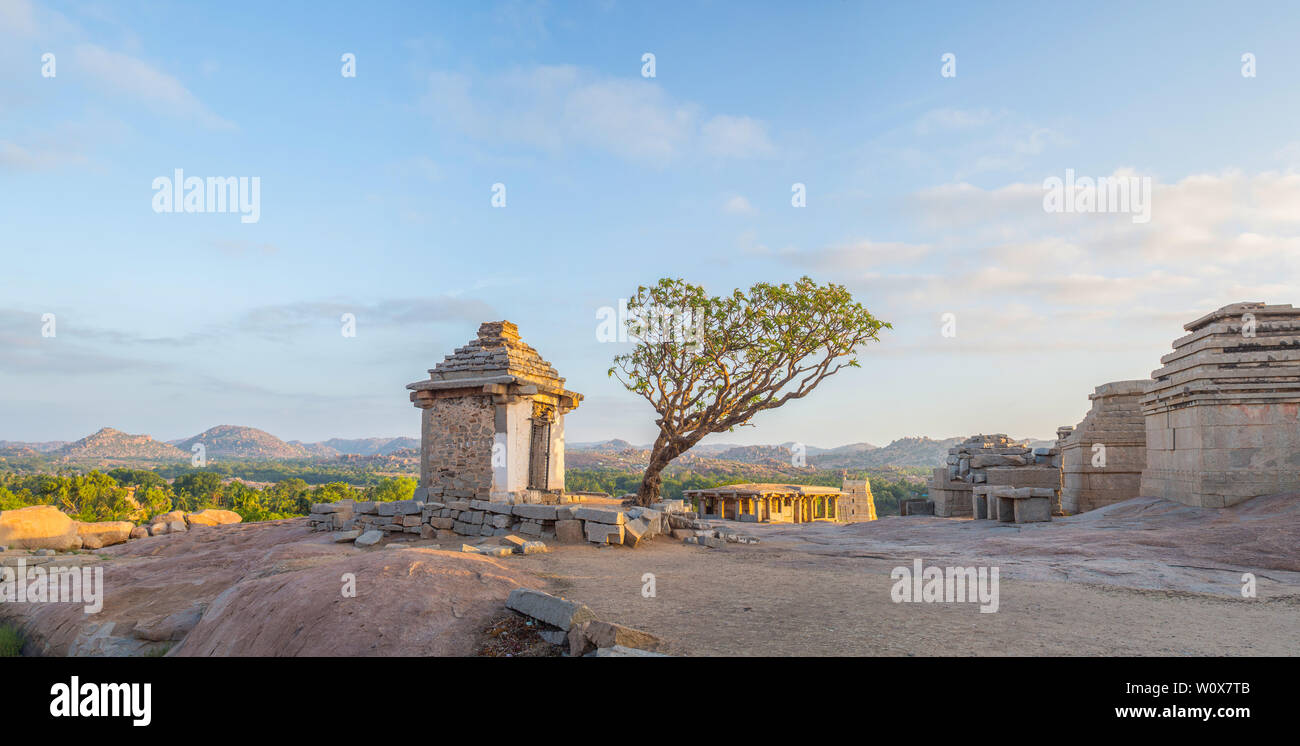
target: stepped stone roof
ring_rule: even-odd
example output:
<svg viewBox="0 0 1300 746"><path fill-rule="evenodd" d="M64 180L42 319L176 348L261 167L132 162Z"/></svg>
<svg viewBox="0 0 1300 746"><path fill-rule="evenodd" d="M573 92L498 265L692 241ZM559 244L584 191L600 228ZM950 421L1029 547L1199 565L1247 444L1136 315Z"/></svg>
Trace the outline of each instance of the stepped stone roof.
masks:
<svg viewBox="0 0 1300 746"><path fill-rule="evenodd" d="M565 381L551 364L542 358L536 350L521 340L516 323L502 321L481 323L475 339L460 347L429 371L430 379L409 384L406 388L414 390L470 387L483 384L510 383L535 385L540 392L563 395L572 398L575 406L582 396L564 389Z"/></svg>
<svg viewBox="0 0 1300 746"><path fill-rule="evenodd" d="M1289 305L1271 305L1255 302L1229 304L1184 326L1188 334L1173 342L1174 351L1161 357L1162 367L1154 372L1141 402L1147 413L1208 402L1265 403L1295 402L1300 399L1300 310ZM1253 317L1253 328L1247 328L1247 313Z"/></svg>

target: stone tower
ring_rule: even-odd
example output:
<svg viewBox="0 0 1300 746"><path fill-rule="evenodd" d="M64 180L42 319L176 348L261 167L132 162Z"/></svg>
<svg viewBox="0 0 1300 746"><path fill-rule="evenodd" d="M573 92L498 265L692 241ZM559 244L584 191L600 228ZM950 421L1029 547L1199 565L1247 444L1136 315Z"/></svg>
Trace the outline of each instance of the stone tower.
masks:
<svg viewBox="0 0 1300 746"><path fill-rule="evenodd" d="M861 480L852 480L847 478L847 471L842 470L841 474L843 495L838 500L837 519L843 522L855 522L872 521L877 519L874 502L869 480L865 478Z"/></svg>
<svg viewBox="0 0 1300 746"><path fill-rule="evenodd" d="M1154 372L1141 400L1146 432L1146 467L1141 477L1140 494L1147 497L1161 497L1199 507L1227 507L1254 497L1300 490L1300 310L1288 305L1268 305L1256 302L1227 305L1183 327L1189 333L1173 342L1174 351L1162 357L1163 367Z"/></svg>
<svg viewBox="0 0 1300 746"><path fill-rule="evenodd" d="M517 326L508 321L482 323L475 338L430 370L430 379L407 384L413 405L422 410L420 483L415 499L473 499L520 503L556 502L564 489L564 415L577 407L583 396L564 388L564 380L534 349L520 340Z"/></svg>

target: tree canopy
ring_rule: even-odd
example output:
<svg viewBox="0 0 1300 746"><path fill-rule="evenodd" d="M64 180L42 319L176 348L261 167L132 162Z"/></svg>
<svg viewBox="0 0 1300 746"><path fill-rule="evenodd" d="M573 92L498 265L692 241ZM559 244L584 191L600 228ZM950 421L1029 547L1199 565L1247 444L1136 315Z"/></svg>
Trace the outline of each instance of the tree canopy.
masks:
<svg viewBox="0 0 1300 746"><path fill-rule="evenodd" d="M656 411L659 431L638 492L638 503L647 504L658 498L662 468L707 435L749 425L756 414L804 397L828 377L847 367L859 367L857 353L866 342L878 341L881 330L892 326L877 319L840 284L819 285L807 276L792 284L757 283L746 292L738 289L727 295L712 297L701 286L666 277L653 286L642 286L628 304L628 331L636 346L628 353L616 356L609 372L629 390L645 398Z"/></svg>

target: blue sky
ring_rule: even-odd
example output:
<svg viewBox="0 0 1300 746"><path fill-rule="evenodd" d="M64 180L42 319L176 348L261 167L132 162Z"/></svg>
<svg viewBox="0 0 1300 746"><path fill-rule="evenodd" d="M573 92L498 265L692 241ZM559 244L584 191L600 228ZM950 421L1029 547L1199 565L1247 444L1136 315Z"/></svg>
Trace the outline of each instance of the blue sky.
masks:
<svg viewBox="0 0 1300 746"><path fill-rule="evenodd" d="M1294 43L1300 10L1289 4L1096 3L1068 8L1042 3L236 3L46 3L0 0L0 415L0 440L75 439L106 425L172 440L220 423L257 426L289 440L416 434L418 417L402 388L471 337L480 321L508 318L587 400L568 420L569 440L651 439L653 414L604 374L623 346L596 340L596 313L660 276L682 276L715 292L803 275L844 284L894 331L807 399L714 440L751 443L797 441L815 445L994 432L1041 438L1082 417L1095 384L1150 375L1184 323L1231 301L1296 302L1300 241L1300 50ZM1046 214L1042 182L1070 170L1093 177L1127 174L1152 181L1152 220L1142 225L1121 214ZM188 175L259 177L260 220L245 224L234 214L154 213L152 181L179 168ZM807 184L807 207L791 207L791 184ZM356 315L357 336L340 335L340 314ZM494 183L506 185L507 207L491 207ZM341 76L343 53L356 55L356 77ZM956 54L956 77L941 76L943 54ZM41 316L55 314L57 336L43 338ZM956 337L941 336L943 313L956 316ZM56 76L42 77L42 54L55 54ZM655 54L655 78L640 75L645 52ZM1256 77L1242 76L1244 53L1255 55Z"/></svg>

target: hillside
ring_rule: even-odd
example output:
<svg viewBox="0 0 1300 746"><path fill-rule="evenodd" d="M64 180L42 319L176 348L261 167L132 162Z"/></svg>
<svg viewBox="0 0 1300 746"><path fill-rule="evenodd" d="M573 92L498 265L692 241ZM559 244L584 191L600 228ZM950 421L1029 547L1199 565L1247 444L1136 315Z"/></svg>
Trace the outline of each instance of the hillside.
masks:
<svg viewBox="0 0 1300 746"><path fill-rule="evenodd" d="M226 425L220 425L212 428L194 437L177 442L175 446L187 455L192 452L193 445L201 443L205 447L207 458L216 457L246 459L294 459L307 458L311 456L305 448L289 444L270 434L255 428Z"/></svg>
<svg viewBox="0 0 1300 746"><path fill-rule="evenodd" d="M21 451L29 451L37 453L50 453L69 445L70 441L27 442L0 440L0 451L8 450Z"/></svg>
<svg viewBox="0 0 1300 746"><path fill-rule="evenodd" d="M342 453L321 443L309 443L296 440L292 441L288 441L288 445L301 448L306 451L309 456L313 458L324 459L330 459L338 457Z"/></svg>
<svg viewBox="0 0 1300 746"><path fill-rule="evenodd" d="M53 451L51 455L69 459L105 459L117 461L135 461L188 460L189 454L171 445L157 441L148 435L136 435L125 433L110 427L106 427L91 435Z"/></svg>
<svg viewBox="0 0 1300 746"><path fill-rule="evenodd" d="M897 439L883 447L856 454L849 454L829 460L825 455L818 457L818 465L826 468L837 467L902 465L935 467L944 465L948 455L947 451L963 440L960 436L938 440L923 436Z"/></svg>
<svg viewBox="0 0 1300 746"><path fill-rule="evenodd" d="M390 455L399 450L420 448L420 442L417 438L403 437L377 437L375 438L349 439L334 438L312 445L330 449L336 454L360 455L364 456L375 455Z"/></svg>

